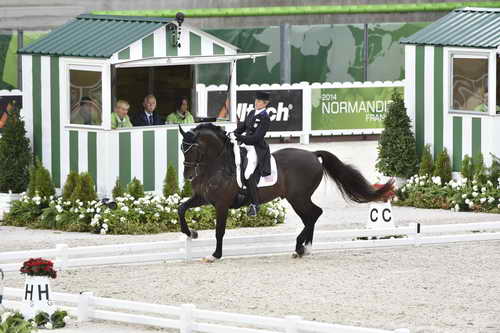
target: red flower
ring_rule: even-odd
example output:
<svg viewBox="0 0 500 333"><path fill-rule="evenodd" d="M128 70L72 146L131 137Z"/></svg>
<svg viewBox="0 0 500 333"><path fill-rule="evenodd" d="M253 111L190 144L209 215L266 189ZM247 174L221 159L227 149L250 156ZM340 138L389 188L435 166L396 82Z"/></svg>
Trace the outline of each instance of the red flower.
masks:
<svg viewBox="0 0 500 333"><path fill-rule="evenodd" d="M52 278L57 278L57 272L53 268L53 264L50 260L46 260L41 258L31 258L23 263L23 265L20 270L21 274L26 274L30 276L48 276Z"/></svg>

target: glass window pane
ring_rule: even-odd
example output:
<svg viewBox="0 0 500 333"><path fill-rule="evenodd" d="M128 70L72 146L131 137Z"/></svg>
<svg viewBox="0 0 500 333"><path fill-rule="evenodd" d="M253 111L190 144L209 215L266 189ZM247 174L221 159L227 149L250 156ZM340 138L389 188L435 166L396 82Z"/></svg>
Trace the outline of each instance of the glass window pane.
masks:
<svg viewBox="0 0 500 333"><path fill-rule="evenodd" d="M95 125L101 125L102 121L102 73L94 71L70 70L70 106L71 110L70 119L70 124Z"/></svg>
<svg viewBox="0 0 500 333"><path fill-rule="evenodd" d="M452 105L454 110L488 112L488 59L457 58L453 58L453 101Z"/></svg>

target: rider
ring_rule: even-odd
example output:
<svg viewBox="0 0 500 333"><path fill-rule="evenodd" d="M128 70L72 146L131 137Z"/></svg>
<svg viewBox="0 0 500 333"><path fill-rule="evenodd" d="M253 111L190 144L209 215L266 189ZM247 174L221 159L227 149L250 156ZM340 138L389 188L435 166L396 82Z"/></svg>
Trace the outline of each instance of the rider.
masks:
<svg viewBox="0 0 500 333"><path fill-rule="evenodd" d="M247 186L251 201L247 215L250 216L256 216L258 212L257 184L261 176L265 177L271 175L270 151L269 147L264 138L270 126L270 118L266 108L269 103L270 97L269 92L258 91L256 94L255 105L255 109L248 113L244 121L239 123L234 133L238 141L246 144L248 165L245 171L245 179L247 179Z"/></svg>

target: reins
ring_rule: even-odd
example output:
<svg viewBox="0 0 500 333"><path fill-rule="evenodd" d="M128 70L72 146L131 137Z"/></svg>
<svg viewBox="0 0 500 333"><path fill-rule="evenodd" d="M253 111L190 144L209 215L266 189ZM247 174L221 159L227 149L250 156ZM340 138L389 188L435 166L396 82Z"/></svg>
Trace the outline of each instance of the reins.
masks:
<svg viewBox="0 0 500 333"><path fill-rule="evenodd" d="M207 164L207 162L203 162L204 156L203 152L199 152L199 144L195 142L193 143L189 143L184 140L183 141L181 145L181 151L182 151L184 155L188 152L194 147L196 146L199 157L195 162L191 162L185 161L183 163L185 167L194 167L195 175L193 179L199 176L198 171L198 167ZM223 156L227 149L227 141L226 139L223 143L223 147L219 154L216 156L215 160L217 160ZM184 146L187 146L187 149L184 149Z"/></svg>

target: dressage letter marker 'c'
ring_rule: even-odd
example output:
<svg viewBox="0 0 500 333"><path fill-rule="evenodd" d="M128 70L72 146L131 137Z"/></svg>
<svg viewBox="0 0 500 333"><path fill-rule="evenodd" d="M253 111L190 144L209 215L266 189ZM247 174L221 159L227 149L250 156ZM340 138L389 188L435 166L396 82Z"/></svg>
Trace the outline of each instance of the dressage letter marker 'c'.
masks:
<svg viewBox="0 0 500 333"><path fill-rule="evenodd" d="M379 229L394 228L395 226L392 214L392 208L390 203L377 203L375 204L371 204L369 209L369 213L367 225L367 228L372 229Z"/></svg>

